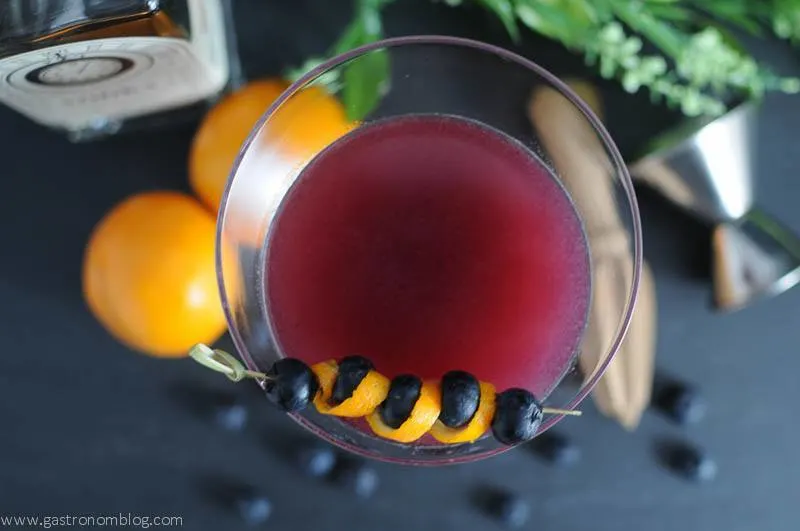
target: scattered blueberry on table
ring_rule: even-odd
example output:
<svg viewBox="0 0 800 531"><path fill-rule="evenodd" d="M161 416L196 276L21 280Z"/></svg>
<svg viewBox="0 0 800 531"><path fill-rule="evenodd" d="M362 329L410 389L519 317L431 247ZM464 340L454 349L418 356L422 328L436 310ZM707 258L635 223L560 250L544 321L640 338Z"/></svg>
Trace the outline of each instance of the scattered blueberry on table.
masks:
<svg viewBox="0 0 800 531"><path fill-rule="evenodd" d="M717 464L706 452L688 443L682 442L677 442L669 445L663 450L663 457L666 465L673 471L686 479L697 482L707 482L712 480L716 477L717 471Z"/></svg>
<svg viewBox="0 0 800 531"><path fill-rule="evenodd" d="M214 406L212 413L213 421L220 427L229 431L239 431L243 430L247 423L248 419L248 411L245 405L237 401L227 400Z"/></svg>
<svg viewBox="0 0 800 531"><path fill-rule="evenodd" d="M575 464L581 459L581 450L573 441L563 434L552 430L549 430L538 436L530 443L533 451L551 464L562 467L567 467Z"/></svg>
<svg viewBox="0 0 800 531"><path fill-rule="evenodd" d="M513 529L517 529L523 527L527 522L530 516L531 511L529 503L518 495L508 491L497 491L492 494L487 501L487 509L489 513L501 523L507 527Z"/></svg>
<svg viewBox="0 0 800 531"><path fill-rule="evenodd" d="M337 473L337 483L360 498L365 499L370 498L377 491L380 482L378 473L376 469L366 462L359 460L345 463Z"/></svg>
<svg viewBox="0 0 800 531"><path fill-rule="evenodd" d="M337 464L337 456L336 451L329 445L320 443L305 446L298 451L296 457L297 464L300 470L307 476L317 478L321 478L329 475Z"/></svg>
<svg viewBox="0 0 800 531"><path fill-rule="evenodd" d="M262 495L255 493L251 493L236 500L235 505L242 519L246 524L254 526L262 524L268 520L272 512L272 504L269 499Z"/></svg>
<svg viewBox="0 0 800 531"><path fill-rule="evenodd" d="M705 416L707 405L703 397L696 388L686 383L671 381L663 385L656 393L654 397L654 403L657 408L680 425L687 425L697 423Z"/></svg>

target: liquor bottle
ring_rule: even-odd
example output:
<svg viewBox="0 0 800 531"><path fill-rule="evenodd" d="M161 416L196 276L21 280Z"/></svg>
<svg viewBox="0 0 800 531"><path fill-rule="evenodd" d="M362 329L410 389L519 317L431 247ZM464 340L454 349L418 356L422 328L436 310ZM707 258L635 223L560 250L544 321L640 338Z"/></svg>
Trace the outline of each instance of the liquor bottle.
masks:
<svg viewBox="0 0 800 531"><path fill-rule="evenodd" d="M63 131L73 140L83 140L116 133L123 127L148 125L195 115L236 80L239 73L233 32L230 0L0 0L0 102L44 126Z"/></svg>

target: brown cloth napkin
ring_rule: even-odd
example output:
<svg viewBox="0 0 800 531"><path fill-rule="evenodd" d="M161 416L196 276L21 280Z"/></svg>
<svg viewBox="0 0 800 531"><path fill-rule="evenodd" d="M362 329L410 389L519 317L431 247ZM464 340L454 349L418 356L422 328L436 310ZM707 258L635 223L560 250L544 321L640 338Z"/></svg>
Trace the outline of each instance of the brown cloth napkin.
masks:
<svg viewBox="0 0 800 531"><path fill-rule="evenodd" d="M633 271L633 261L628 232L619 217L614 191L614 182L609 176L612 168L603 146L581 113L555 89L544 87L533 90L529 104L528 116L557 172L582 215L590 241L594 282L589 322L581 348L579 363L586 379L594 374L618 330ZM599 410L629 430L635 429L650 401L652 389L657 326L655 285L649 266L644 263L638 301L628 333L618 353L595 388L592 395ZM570 85L598 114L602 113L600 96L593 86L581 82L574 82Z"/></svg>

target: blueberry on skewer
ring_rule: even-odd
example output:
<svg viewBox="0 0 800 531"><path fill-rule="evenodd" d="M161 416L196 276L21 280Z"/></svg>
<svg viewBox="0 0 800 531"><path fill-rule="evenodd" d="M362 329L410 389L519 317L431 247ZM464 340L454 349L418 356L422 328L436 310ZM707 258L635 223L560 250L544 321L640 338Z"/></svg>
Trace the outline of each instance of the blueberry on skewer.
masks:
<svg viewBox="0 0 800 531"><path fill-rule="evenodd" d="M521 443L533 438L542 421L543 415L542 407L535 398L533 394L526 390L518 388L512 388L496 395L496 409L492 424L492 430L495 438L503 444L512 445Z"/></svg>
<svg viewBox="0 0 800 531"><path fill-rule="evenodd" d="M275 362L266 375L264 387L268 399L286 412L295 412L304 408L312 401L319 389L319 385L315 375L307 365L301 361L293 358L284 358Z"/></svg>
<svg viewBox="0 0 800 531"><path fill-rule="evenodd" d="M380 416L383 423L393 429L397 429L409 418L420 395L422 387L422 382L418 377L411 375L400 375L391 380L389 391L386 398L379 407Z"/></svg>
<svg viewBox="0 0 800 531"><path fill-rule="evenodd" d="M450 371L441 378L441 411L438 419L446 426L450 428L459 428L470 422L478 409L481 397L480 383L472 374L462 371Z"/></svg>
<svg viewBox="0 0 800 531"><path fill-rule="evenodd" d="M338 373L334 383L333 389L330 400L330 404L337 405L351 397L356 389L369 372L374 369L373 364L365 358L360 356L350 356L342 359L338 364Z"/></svg>
<svg viewBox="0 0 800 531"><path fill-rule="evenodd" d="M390 381L372 370L372 364L364 358L352 356L343 360L344 370L340 371L337 363L332 361L316 364L312 369L298 359L286 358L276 361L267 373L250 370L229 353L199 343L189 351L190 358L236 382L252 377L262 384L269 400L285 411L297 412L313 401L320 413L354 417L363 416L374 432L382 437L404 443L412 442L433 431L433 437L447 444L471 442L481 437L489 425L498 441L510 446L534 438L544 414L581 415L580 411L542 407L529 391L516 388L497 394L491 384L478 382L474 377L461 371L454 371L445 375L441 383L425 382L413 375L400 375ZM364 387L363 392L352 408L344 404ZM338 384L337 397L342 402L332 406L329 402ZM322 382L325 391L319 397Z"/></svg>

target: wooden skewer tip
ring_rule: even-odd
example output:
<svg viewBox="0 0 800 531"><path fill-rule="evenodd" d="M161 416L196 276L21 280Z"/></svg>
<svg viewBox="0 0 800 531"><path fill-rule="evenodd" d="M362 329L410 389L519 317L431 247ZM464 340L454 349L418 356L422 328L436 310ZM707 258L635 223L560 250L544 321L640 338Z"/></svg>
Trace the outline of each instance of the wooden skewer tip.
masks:
<svg viewBox="0 0 800 531"><path fill-rule="evenodd" d="M577 410L569 410L549 408L543 408L542 411L545 414L554 415L577 416L581 416L583 411Z"/></svg>

